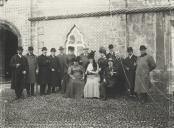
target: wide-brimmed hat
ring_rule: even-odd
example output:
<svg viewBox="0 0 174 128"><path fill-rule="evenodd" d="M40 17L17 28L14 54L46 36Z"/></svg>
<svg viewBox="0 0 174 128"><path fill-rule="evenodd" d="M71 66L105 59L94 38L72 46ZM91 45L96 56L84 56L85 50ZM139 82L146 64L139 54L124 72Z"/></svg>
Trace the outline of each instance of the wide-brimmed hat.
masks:
<svg viewBox="0 0 174 128"><path fill-rule="evenodd" d="M55 48L51 48L50 52L56 52L56 49Z"/></svg>
<svg viewBox="0 0 174 128"><path fill-rule="evenodd" d="M47 51L47 49L48 48L44 47L43 46L42 51Z"/></svg>
<svg viewBox="0 0 174 128"><path fill-rule="evenodd" d="M22 46L18 46L18 50L17 48L18 51L23 51L23 47Z"/></svg>
<svg viewBox="0 0 174 128"><path fill-rule="evenodd" d="M141 45L140 48L140 50L146 50L147 49L145 45Z"/></svg>
<svg viewBox="0 0 174 128"><path fill-rule="evenodd" d="M33 51L35 49L31 46L29 47L28 48L29 51Z"/></svg>
<svg viewBox="0 0 174 128"><path fill-rule="evenodd" d="M61 46L60 45L59 50L63 50L65 49Z"/></svg>

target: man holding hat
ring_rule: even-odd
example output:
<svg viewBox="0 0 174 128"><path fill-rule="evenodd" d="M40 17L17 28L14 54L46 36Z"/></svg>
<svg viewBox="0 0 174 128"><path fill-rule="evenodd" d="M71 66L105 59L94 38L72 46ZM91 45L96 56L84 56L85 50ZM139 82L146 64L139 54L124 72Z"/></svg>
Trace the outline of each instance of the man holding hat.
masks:
<svg viewBox="0 0 174 128"><path fill-rule="evenodd" d="M128 55L129 56L125 58L124 62L124 66L126 74L125 73L126 77L125 75L126 79L126 87L128 88L130 95L131 96L135 95L134 91L135 81L135 77L136 67L137 55L136 57L133 53L133 49L132 47L128 47L127 49Z"/></svg>
<svg viewBox="0 0 174 128"><path fill-rule="evenodd" d="M12 72L11 88L15 90L16 98L18 99L22 97L22 93L25 86L26 74L27 76L28 70L28 66L27 59L22 55L23 51L23 48L20 46L19 45L17 52L17 54L12 57L10 61L10 65Z"/></svg>
<svg viewBox="0 0 174 128"><path fill-rule="evenodd" d="M139 98L141 103L145 103L147 100L147 96L148 96L147 94L151 86L150 78L149 73L156 68L156 64L153 57L147 54L146 51L147 48L143 45L140 46L140 51L141 55L142 56L138 57L137 62L136 74L135 81L135 88L134 90L136 94L137 94Z"/></svg>
<svg viewBox="0 0 174 128"><path fill-rule="evenodd" d="M46 94L45 91L46 85L48 84L49 72L49 58L47 56L47 48L45 47L42 48L42 53L38 58L39 73L38 74L38 82L40 86L40 95L44 95Z"/></svg>
<svg viewBox="0 0 174 128"><path fill-rule="evenodd" d="M58 84L60 77L60 68L58 58L55 56L56 50L55 48L51 48L50 53L51 51L51 55L49 57L50 62L49 65L49 79L48 90L48 94L52 93L50 92L55 93L55 88L58 86L59 82Z"/></svg>
<svg viewBox="0 0 174 128"><path fill-rule="evenodd" d="M33 96L34 94L34 86L36 82L36 76L38 73L38 66L37 59L36 55L33 54L33 50L34 50L32 46L28 47L28 52L25 57L26 57L26 60L27 58L29 68L26 82L27 84L27 86L26 87L28 96Z"/></svg>

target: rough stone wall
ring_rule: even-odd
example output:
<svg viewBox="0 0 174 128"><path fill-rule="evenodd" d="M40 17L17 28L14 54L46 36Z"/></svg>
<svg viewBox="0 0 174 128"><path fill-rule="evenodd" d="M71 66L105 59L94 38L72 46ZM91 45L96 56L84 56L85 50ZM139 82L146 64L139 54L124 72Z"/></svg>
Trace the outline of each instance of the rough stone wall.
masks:
<svg viewBox="0 0 174 128"><path fill-rule="evenodd" d="M6 21L15 26L17 30L18 28L20 35L21 33L22 44L18 44L21 45L24 47L25 51L27 47L30 43L30 21L28 21L28 18L31 17L30 14L30 0L7 0L9 1L5 2L3 6L0 6L0 25L1 23L1 19L2 21Z"/></svg>

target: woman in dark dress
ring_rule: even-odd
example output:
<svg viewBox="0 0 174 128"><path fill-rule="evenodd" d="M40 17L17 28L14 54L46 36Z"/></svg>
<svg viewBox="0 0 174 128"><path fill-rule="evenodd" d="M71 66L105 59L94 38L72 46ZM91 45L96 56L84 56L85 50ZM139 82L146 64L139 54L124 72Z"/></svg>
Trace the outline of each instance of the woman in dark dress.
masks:
<svg viewBox="0 0 174 128"><path fill-rule="evenodd" d="M78 57L73 59L73 63L68 69L68 73L70 78L69 79L66 90L65 97L68 98L81 98L83 95L83 91L85 83L84 82L84 74L83 67L80 65L79 64L80 58Z"/></svg>

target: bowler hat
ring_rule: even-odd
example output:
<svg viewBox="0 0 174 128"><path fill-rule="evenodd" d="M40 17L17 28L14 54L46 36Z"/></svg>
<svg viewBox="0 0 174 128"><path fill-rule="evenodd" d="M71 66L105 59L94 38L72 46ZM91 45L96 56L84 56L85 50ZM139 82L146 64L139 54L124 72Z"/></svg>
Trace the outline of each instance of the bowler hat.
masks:
<svg viewBox="0 0 174 128"><path fill-rule="evenodd" d="M142 45L140 46L140 50L146 50L147 49L146 46Z"/></svg>
<svg viewBox="0 0 174 128"><path fill-rule="evenodd" d="M133 48L132 47L128 47L127 50L127 52L133 52Z"/></svg>
<svg viewBox="0 0 174 128"><path fill-rule="evenodd" d="M18 50L17 48L18 51L23 51L23 47L22 46L18 46Z"/></svg>
<svg viewBox="0 0 174 128"><path fill-rule="evenodd" d="M31 46L29 47L28 48L29 51L33 51L35 49Z"/></svg>
<svg viewBox="0 0 174 128"><path fill-rule="evenodd" d="M59 50L63 50L65 49L61 46L60 45Z"/></svg>
<svg viewBox="0 0 174 128"><path fill-rule="evenodd" d="M111 44L107 47L110 49L113 49L114 48L113 44Z"/></svg>
<svg viewBox="0 0 174 128"><path fill-rule="evenodd" d="M55 48L51 48L50 52L51 51L52 52L56 52L56 49Z"/></svg>
<svg viewBox="0 0 174 128"><path fill-rule="evenodd" d="M43 46L42 51L47 51L47 49L48 48L44 47Z"/></svg>
<svg viewBox="0 0 174 128"><path fill-rule="evenodd" d="M68 48L69 51L74 51L74 47L70 46Z"/></svg>

